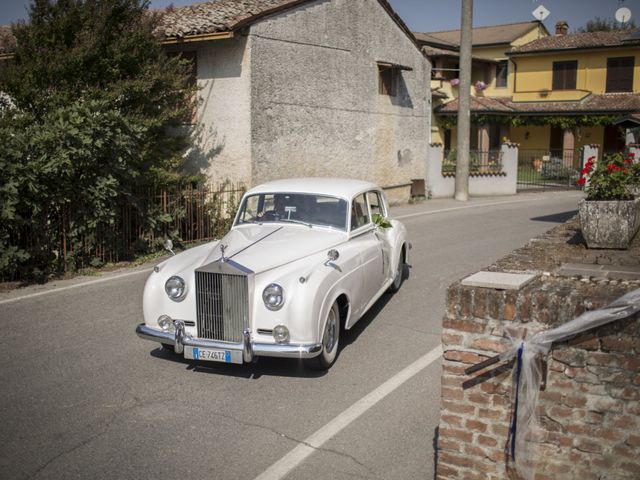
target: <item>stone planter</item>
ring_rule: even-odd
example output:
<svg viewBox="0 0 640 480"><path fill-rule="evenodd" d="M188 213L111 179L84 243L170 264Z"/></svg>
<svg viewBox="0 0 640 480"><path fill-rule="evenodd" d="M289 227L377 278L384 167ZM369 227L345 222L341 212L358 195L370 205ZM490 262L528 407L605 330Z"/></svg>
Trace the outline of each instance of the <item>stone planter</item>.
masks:
<svg viewBox="0 0 640 480"><path fill-rule="evenodd" d="M640 226L640 197L634 200L606 201L594 201L580 200L579 205L579 215L582 233L589 249L590 248L627 249L634 237Z"/></svg>

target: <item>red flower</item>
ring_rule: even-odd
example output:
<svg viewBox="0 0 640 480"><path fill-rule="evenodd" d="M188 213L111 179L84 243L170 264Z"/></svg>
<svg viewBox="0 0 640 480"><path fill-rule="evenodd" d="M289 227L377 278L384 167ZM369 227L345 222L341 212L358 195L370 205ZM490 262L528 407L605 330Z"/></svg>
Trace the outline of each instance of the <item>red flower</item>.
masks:
<svg viewBox="0 0 640 480"><path fill-rule="evenodd" d="M583 175L591 173L593 169L592 168L591 166L587 164L582 170L581 173Z"/></svg>
<svg viewBox="0 0 640 480"><path fill-rule="evenodd" d="M631 165L633 162L631 157L626 159L625 158L624 163L627 165Z"/></svg>
<svg viewBox="0 0 640 480"><path fill-rule="evenodd" d="M609 164L607 168L609 173L620 170L620 167L617 166L612 163L610 164Z"/></svg>
<svg viewBox="0 0 640 480"><path fill-rule="evenodd" d="M628 155L629 158L633 159L635 158L635 154L634 152L630 152Z"/></svg>
<svg viewBox="0 0 640 480"><path fill-rule="evenodd" d="M579 186L581 186L585 184L586 183L586 179L583 177L582 177L575 183Z"/></svg>

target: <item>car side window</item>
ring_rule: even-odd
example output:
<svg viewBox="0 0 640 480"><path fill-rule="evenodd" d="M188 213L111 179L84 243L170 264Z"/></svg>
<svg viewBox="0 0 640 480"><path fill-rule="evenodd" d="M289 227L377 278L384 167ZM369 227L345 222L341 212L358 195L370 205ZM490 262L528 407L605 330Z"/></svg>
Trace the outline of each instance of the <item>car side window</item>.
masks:
<svg viewBox="0 0 640 480"><path fill-rule="evenodd" d="M383 203L381 198L379 192L372 191L367 193L367 198L370 208L371 216L378 214L384 217L385 215Z"/></svg>
<svg viewBox="0 0 640 480"><path fill-rule="evenodd" d="M370 223L369 213L366 202L365 193L355 198L352 203L351 216L351 230L354 230L363 226Z"/></svg>

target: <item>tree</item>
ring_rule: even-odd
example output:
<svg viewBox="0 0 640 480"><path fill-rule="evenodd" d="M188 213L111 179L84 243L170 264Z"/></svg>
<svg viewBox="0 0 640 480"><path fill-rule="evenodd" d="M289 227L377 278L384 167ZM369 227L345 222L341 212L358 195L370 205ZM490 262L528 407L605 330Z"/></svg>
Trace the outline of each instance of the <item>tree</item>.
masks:
<svg viewBox="0 0 640 480"><path fill-rule="evenodd" d="M188 137L175 133L189 110L195 87L188 85L188 65L178 57L168 58L154 32L158 17L149 12L147 0L36 0L30 6L29 21L12 26L17 45L14 58L0 70L0 89L11 101L0 103L0 172L2 183L0 190L0 275L14 276L17 268L32 276L43 276L52 271L72 269L91 259L97 246L109 240L110 227L117 223L123 203L137 204L136 191L146 184L178 181Z"/></svg>
<svg viewBox="0 0 640 480"><path fill-rule="evenodd" d="M588 32L609 31L622 30L635 29L636 26L634 21L623 23L617 22L616 20L597 17L595 19L587 21L588 22L584 26L577 29L577 32L584 33Z"/></svg>

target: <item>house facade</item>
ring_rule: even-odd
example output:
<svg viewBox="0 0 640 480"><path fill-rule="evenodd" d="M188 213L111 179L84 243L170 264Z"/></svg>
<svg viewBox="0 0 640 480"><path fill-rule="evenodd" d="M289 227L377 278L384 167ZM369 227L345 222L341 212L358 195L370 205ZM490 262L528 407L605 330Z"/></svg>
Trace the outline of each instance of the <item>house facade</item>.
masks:
<svg viewBox="0 0 640 480"><path fill-rule="evenodd" d="M513 67L506 54L508 51L542 37L550 35L542 22L531 21L495 26L477 27L472 30L472 62L471 93L474 102L486 98L509 96L513 87ZM431 131L431 142L444 144L446 150L456 147L456 129L451 127L450 123L435 113L437 109L457 99L459 92L459 71L460 30L414 34L424 51L433 62L431 85L434 103ZM502 138L508 134L508 129L501 125L490 125L473 123L472 127L471 142L471 149L499 148Z"/></svg>
<svg viewBox="0 0 640 480"><path fill-rule="evenodd" d="M407 200L412 180L425 179L431 109L430 64L411 33L385 0L322 0L300 1L252 0L243 2L220 1L167 10L162 21L162 33L168 53L177 52L193 61L195 79L199 88L199 99L193 122L194 145L189 154L189 166L216 181L244 182L248 186L283 177L338 176L369 180L386 187L391 199Z"/></svg>
<svg viewBox="0 0 640 480"><path fill-rule="evenodd" d="M635 128L640 124L640 40L637 33L629 30L608 32L574 33L569 34L567 22L559 22L554 35L546 34L541 26L535 34L540 37L533 40L529 34L515 39L508 45L502 44L503 56L495 65L495 74L483 89L472 84L471 113L473 126L471 143L477 150L491 150L505 137L520 145L521 153L531 152L530 156L535 162L550 156L560 158L565 166L571 166L580 159L576 152L583 146L597 144L601 153L611 153L623 150L626 144L638 141ZM443 143L455 146L455 122L458 106L456 88L451 86L452 79L441 80L446 98L439 98L434 110L439 139ZM483 49L474 44L473 51L474 58L482 55ZM474 67L474 80L478 75L480 61ZM458 55L454 45L449 55ZM438 56L434 57L437 72ZM429 47L418 34L425 47Z"/></svg>

